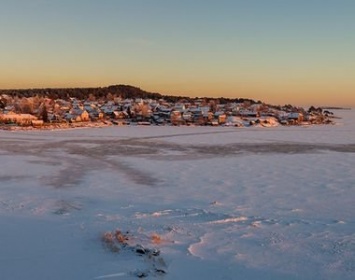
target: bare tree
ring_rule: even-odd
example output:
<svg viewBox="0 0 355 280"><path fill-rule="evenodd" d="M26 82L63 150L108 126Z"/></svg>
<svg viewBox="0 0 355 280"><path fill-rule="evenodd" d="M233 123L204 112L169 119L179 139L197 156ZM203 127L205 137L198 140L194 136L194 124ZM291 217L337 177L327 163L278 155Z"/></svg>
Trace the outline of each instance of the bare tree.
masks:
<svg viewBox="0 0 355 280"><path fill-rule="evenodd" d="M96 98L94 94L90 93L88 99L90 101L96 101Z"/></svg>
<svg viewBox="0 0 355 280"><path fill-rule="evenodd" d="M34 109L33 102L34 101L30 98L22 98L20 101L20 112L26 114L32 114Z"/></svg>
<svg viewBox="0 0 355 280"><path fill-rule="evenodd" d="M143 104L141 107L141 109L142 117L146 119L149 118L150 114L150 112L149 105L147 104Z"/></svg>
<svg viewBox="0 0 355 280"><path fill-rule="evenodd" d="M106 96L106 100L110 101L114 101L115 96L110 92L108 92L108 94Z"/></svg>

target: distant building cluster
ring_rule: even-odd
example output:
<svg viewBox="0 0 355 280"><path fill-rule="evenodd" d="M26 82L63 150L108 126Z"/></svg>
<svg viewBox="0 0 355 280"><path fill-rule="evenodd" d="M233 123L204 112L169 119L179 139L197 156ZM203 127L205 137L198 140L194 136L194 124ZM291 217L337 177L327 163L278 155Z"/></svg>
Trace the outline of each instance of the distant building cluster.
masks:
<svg viewBox="0 0 355 280"><path fill-rule="evenodd" d="M299 125L314 124L327 124L332 122L333 113L313 106L307 110L289 105L281 106L274 106L262 103L253 103L246 101L240 103L236 102L227 102L221 105L215 99L182 99L175 102L169 102L163 99L126 98L111 96L97 100L91 96L86 99L80 100L76 98L60 99L54 99L38 96L17 98L4 94L0 96L0 124L3 128L11 126L23 126L42 127L54 125L100 122L110 125L171 125L228 126L244 127L255 126Z"/></svg>

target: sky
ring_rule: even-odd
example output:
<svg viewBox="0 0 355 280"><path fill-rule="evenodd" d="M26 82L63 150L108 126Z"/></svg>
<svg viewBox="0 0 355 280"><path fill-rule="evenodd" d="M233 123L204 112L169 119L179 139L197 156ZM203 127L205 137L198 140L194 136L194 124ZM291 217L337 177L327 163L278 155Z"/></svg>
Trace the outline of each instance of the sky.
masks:
<svg viewBox="0 0 355 280"><path fill-rule="evenodd" d="M85 87L102 87L117 84L129 84L149 91L172 95L250 98L268 103L279 104L334 106L355 106L355 1L349 0L148 0L0 0L0 88Z"/></svg>

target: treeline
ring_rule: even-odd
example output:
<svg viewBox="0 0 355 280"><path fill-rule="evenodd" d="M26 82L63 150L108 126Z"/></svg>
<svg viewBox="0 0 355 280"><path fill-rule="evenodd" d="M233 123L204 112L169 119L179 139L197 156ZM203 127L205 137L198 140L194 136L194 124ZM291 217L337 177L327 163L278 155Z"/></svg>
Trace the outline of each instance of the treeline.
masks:
<svg viewBox="0 0 355 280"><path fill-rule="evenodd" d="M128 85L112 85L107 87L89 88L50 88L28 89L22 89L0 90L0 95L4 94L12 96L12 97L25 98L37 96L43 97L47 97L51 99L62 99L66 100L70 98L76 98L82 100L88 99L89 97L93 97L96 99L105 99L108 95L113 96L122 97L123 99L132 98L155 99L153 100L163 99L169 102L175 103L183 99L187 101L192 101L198 99L185 96L180 96L164 95L157 93L148 92L136 87ZM233 98L235 99L221 97L219 98L203 98L210 100L216 100L220 104L225 104L229 102L249 102L250 104L259 103L251 99L239 98Z"/></svg>

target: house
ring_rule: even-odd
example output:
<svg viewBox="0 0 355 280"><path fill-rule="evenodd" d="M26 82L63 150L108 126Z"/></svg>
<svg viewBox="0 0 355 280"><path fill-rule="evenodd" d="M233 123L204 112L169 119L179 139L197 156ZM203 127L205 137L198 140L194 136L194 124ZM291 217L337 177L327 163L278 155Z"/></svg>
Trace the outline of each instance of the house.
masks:
<svg viewBox="0 0 355 280"><path fill-rule="evenodd" d="M12 112L16 111L15 110L15 106L13 105L8 106L10 105L4 107L6 108L3 109L3 113L6 114Z"/></svg>
<svg viewBox="0 0 355 280"><path fill-rule="evenodd" d="M219 115L218 116L218 123L221 124L225 124L226 122L226 118L227 118L226 114L221 114Z"/></svg>
<svg viewBox="0 0 355 280"><path fill-rule="evenodd" d="M173 110L181 112L181 113L185 111L186 109L185 105L182 103L176 103L174 107L173 106Z"/></svg>
<svg viewBox="0 0 355 280"><path fill-rule="evenodd" d="M86 110L76 109L72 109L70 112L65 115L65 119L68 121L75 122L86 122L90 120L90 116L88 112Z"/></svg>
<svg viewBox="0 0 355 280"><path fill-rule="evenodd" d="M174 110L171 112L170 119L172 124L175 125L179 125L183 123L183 120L181 112L176 110Z"/></svg>
<svg viewBox="0 0 355 280"><path fill-rule="evenodd" d="M125 111L114 111L113 113L113 117L116 119L125 119L129 118L129 116L127 112Z"/></svg>
<svg viewBox="0 0 355 280"><path fill-rule="evenodd" d="M104 113L102 112L98 109L94 110L88 111L90 120L93 121L102 120L104 117Z"/></svg>
<svg viewBox="0 0 355 280"><path fill-rule="evenodd" d="M294 123L298 123L298 124L302 122L304 118L303 119L303 114L299 112L292 112L288 114L287 119L290 122Z"/></svg>
<svg viewBox="0 0 355 280"><path fill-rule="evenodd" d="M157 107L155 112L152 114L166 120L170 120L171 114L172 109L171 111L171 109L164 106L161 106L161 105Z"/></svg>
<svg viewBox="0 0 355 280"><path fill-rule="evenodd" d="M166 119L159 116L158 114L154 113L151 118L152 123L156 124L157 125L161 125L166 123Z"/></svg>
<svg viewBox="0 0 355 280"><path fill-rule="evenodd" d="M243 120L239 117L233 116L229 116L226 121L226 125L229 126L234 126L239 127L243 126Z"/></svg>
<svg viewBox="0 0 355 280"><path fill-rule="evenodd" d="M203 116L203 117L208 118L209 114L210 111L211 113L211 109L210 106L203 106L201 107L200 108L201 112Z"/></svg>
<svg viewBox="0 0 355 280"><path fill-rule="evenodd" d="M193 117L192 113L188 111L184 111L182 115L183 120L189 122L191 122Z"/></svg>
<svg viewBox="0 0 355 280"><path fill-rule="evenodd" d="M243 117L253 117L253 118L257 117L258 113L254 111L248 109L244 109L242 107L239 111L239 115Z"/></svg>
<svg viewBox="0 0 355 280"><path fill-rule="evenodd" d="M196 121L203 118L201 109L198 107L191 107L190 106L189 111L192 115L192 121L194 122L198 122Z"/></svg>
<svg viewBox="0 0 355 280"><path fill-rule="evenodd" d="M80 117L81 121L86 122L84 121L89 121L90 119L89 113L85 110L83 110L80 115Z"/></svg>
<svg viewBox="0 0 355 280"><path fill-rule="evenodd" d="M249 110L254 111L252 112L257 112L261 111L261 110L263 106L264 105L260 103L256 103L251 105L250 104Z"/></svg>

